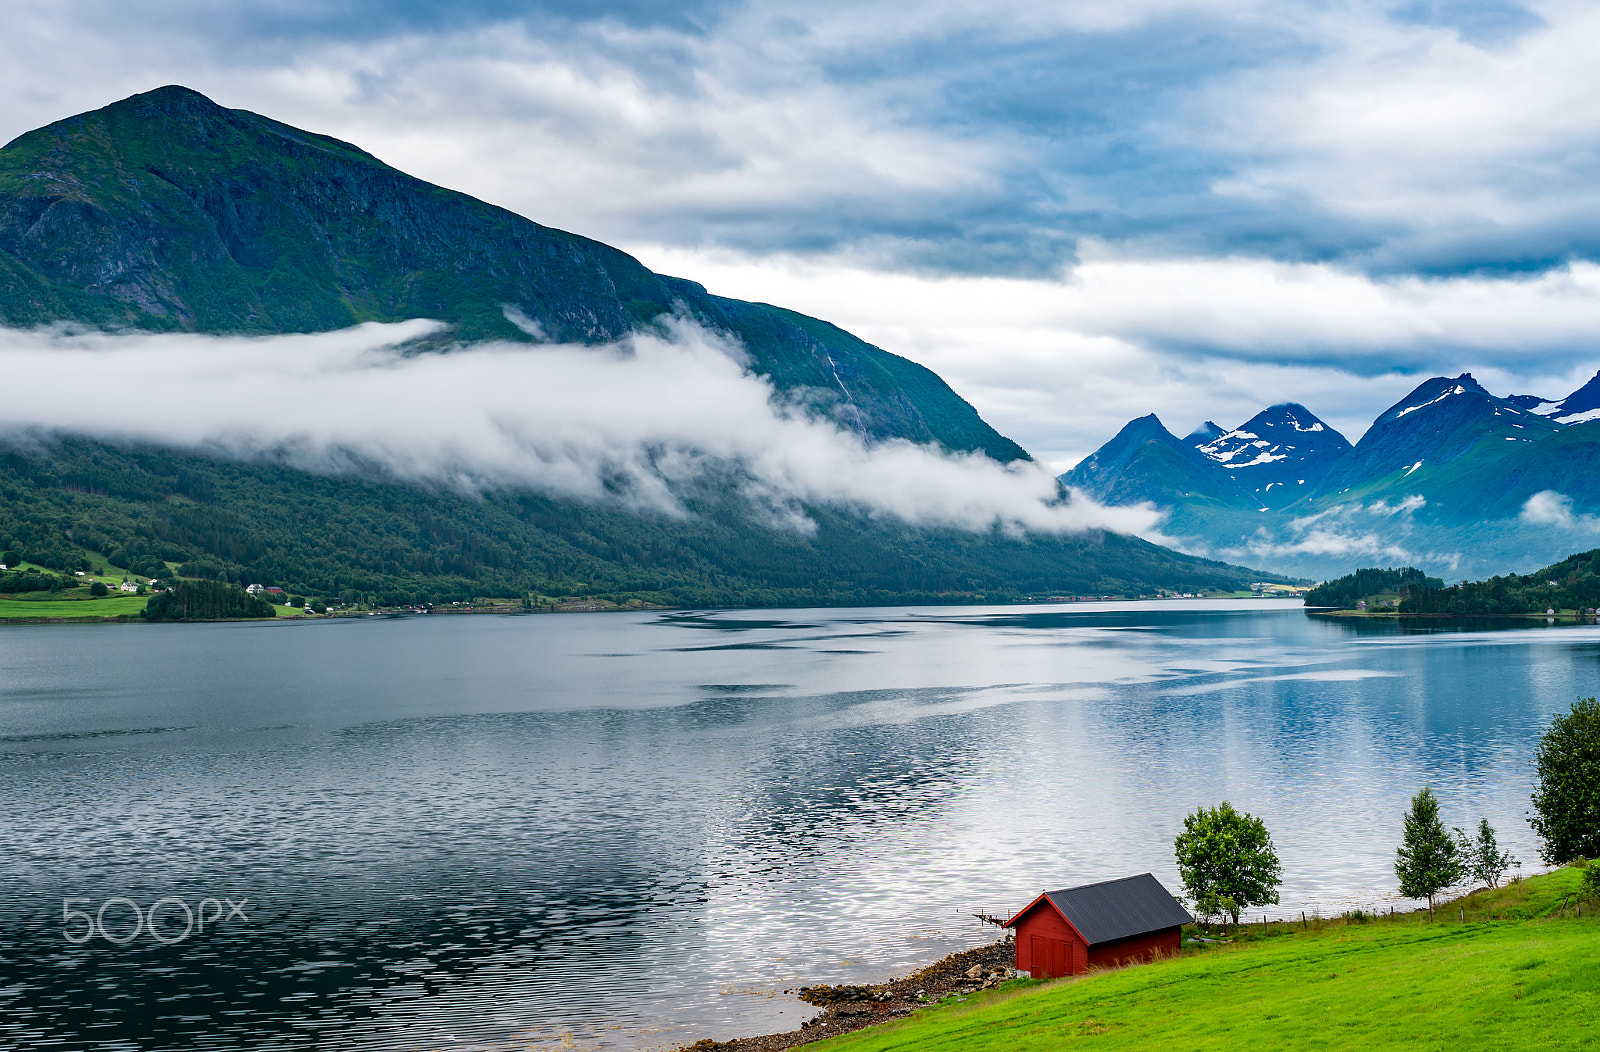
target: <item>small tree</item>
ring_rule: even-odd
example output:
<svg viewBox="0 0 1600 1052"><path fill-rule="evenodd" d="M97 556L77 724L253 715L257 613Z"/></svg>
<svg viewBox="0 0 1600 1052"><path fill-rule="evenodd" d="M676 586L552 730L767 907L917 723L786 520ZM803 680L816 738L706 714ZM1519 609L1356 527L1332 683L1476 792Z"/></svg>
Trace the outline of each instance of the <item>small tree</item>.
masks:
<svg viewBox="0 0 1600 1052"><path fill-rule="evenodd" d="M1476 838L1469 838L1459 828L1455 831L1460 855L1463 861L1466 875L1492 888L1497 888L1506 870L1513 866L1520 867L1520 863L1508 852L1500 852L1494 831L1486 819L1481 819Z"/></svg>
<svg viewBox="0 0 1600 1052"><path fill-rule="evenodd" d="M90 587L90 595L96 597L106 596L109 590L106 584L97 580L92 583Z"/></svg>
<svg viewBox="0 0 1600 1052"><path fill-rule="evenodd" d="M1200 808L1184 819L1184 830L1175 839L1175 858L1188 895L1202 913L1226 912L1237 925L1242 909L1279 902L1277 889L1281 882L1281 867L1268 832L1262 820L1238 811L1226 800L1214 809Z"/></svg>
<svg viewBox="0 0 1600 1052"><path fill-rule="evenodd" d="M1426 898L1431 916L1434 908L1434 896L1437 892L1460 882L1463 876L1463 865L1457 842L1446 830L1439 818L1439 803L1430 789L1426 787L1412 798L1411 808L1404 819L1403 841L1397 852L1395 871L1399 880L1401 893L1411 898Z"/></svg>
<svg viewBox="0 0 1600 1052"><path fill-rule="evenodd" d="M1581 857L1600 857L1600 703L1594 697L1574 703L1570 712L1556 717L1543 736L1534 759L1537 783L1531 799L1533 810L1528 821L1542 841L1541 855L1546 863L1560 865Z"/></svg>

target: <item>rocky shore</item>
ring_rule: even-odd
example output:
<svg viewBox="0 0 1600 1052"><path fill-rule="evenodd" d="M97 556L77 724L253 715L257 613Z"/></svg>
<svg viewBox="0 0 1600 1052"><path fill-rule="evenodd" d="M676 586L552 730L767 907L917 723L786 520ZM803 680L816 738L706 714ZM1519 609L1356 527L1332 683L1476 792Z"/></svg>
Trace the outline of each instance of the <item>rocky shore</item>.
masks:
<svg viewBox="0 0 1600 1052"><path fill-rule="evenodd" d="M959 1000L980 989L988 989L1016 976L1014 944L1010 936L998 942L951 955L909 976L876 985L811 986L792 990L802 1001L823 1008L823 1012L794 1031L722 1041L707 1039L680 1048L677 1052L776 1052L861 1029L952 997Z"/></svg>

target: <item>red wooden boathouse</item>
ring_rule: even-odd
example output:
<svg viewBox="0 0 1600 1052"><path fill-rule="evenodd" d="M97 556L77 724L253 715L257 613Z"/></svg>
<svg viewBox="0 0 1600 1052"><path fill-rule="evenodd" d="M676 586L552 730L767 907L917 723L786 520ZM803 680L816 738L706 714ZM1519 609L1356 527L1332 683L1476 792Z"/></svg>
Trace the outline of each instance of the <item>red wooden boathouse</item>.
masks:
<svg viewBox="0 0 1600 1052"><path fill-rule="evenodd" d="M1158 954L1176 955L1181 947L1181 926L1195 920L1150 873L1137 876L1043 893L1004 924L1016 931L1016 967L1039 979L1084 973L1091 967L1111 967L1147 960Z"/></svg>

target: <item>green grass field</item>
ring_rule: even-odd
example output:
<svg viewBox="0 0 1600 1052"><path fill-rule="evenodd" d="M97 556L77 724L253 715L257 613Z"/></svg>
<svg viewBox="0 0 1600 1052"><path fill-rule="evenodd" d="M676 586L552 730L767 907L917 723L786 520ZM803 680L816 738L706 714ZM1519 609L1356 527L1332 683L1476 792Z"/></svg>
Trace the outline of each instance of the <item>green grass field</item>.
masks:
<svg viewBox="0 0 1600 1052"><path fill-rule="evenodd" d="M136 618L146 604L148 597L118 594L96 599L88 597L85 589L84 598L49 600L0 599L0 619L34 618L38 619L61 618L96 620L125 614Z"/></svg>
<svg viewBox="0 0 1600 1052"><path fill-rule="evenodd" d="M1407 1052L1477 1049L1600 1049L1600 920L1588 904L1574 917L1579 871L1568 868L1451 904L1433 920L1413 915L1358 923L1332 922L1307 932L1289 924L1252 932L1234 944L1195 950L1169 961L1051 982L1017 981L992 992L810 1047L829 1052L883 1052L897 1050L972 1052L1048 1049L1403 1049Z"/></svg>

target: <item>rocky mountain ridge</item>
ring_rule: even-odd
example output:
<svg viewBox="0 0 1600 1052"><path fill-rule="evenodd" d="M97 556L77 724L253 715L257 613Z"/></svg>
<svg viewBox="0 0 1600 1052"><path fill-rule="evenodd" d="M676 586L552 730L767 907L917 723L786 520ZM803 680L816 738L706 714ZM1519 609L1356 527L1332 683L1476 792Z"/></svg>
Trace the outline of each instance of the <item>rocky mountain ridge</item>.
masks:
<svg viewBox="0 0 1600 1052"><path fill-rule="evenodd" d="M1276 406L1221 437L1176 439L1152 416L1139 420L1140 448L1130 449L1125 430L1061 479L1110 504L1149 501L1169 512L1165 530L1187 550L1251 562L1285 573L1335 577L1361 566L1412 563L1453 580L1547 564L1594 537L1600 507L1600 375L1559 402L1532 396L1496 397L1467 372L1456 377L1431 377L1381 414L1353 447L1330 428L1311 430L1315 417L1297 406ZM1230 466L1223 474L1201 470L1182 447ZM1183 486L1156 486L1150 480L1170 477L1173 462L1188 465ZM1266 434L1316 438L1304 455Z"/></svg>

